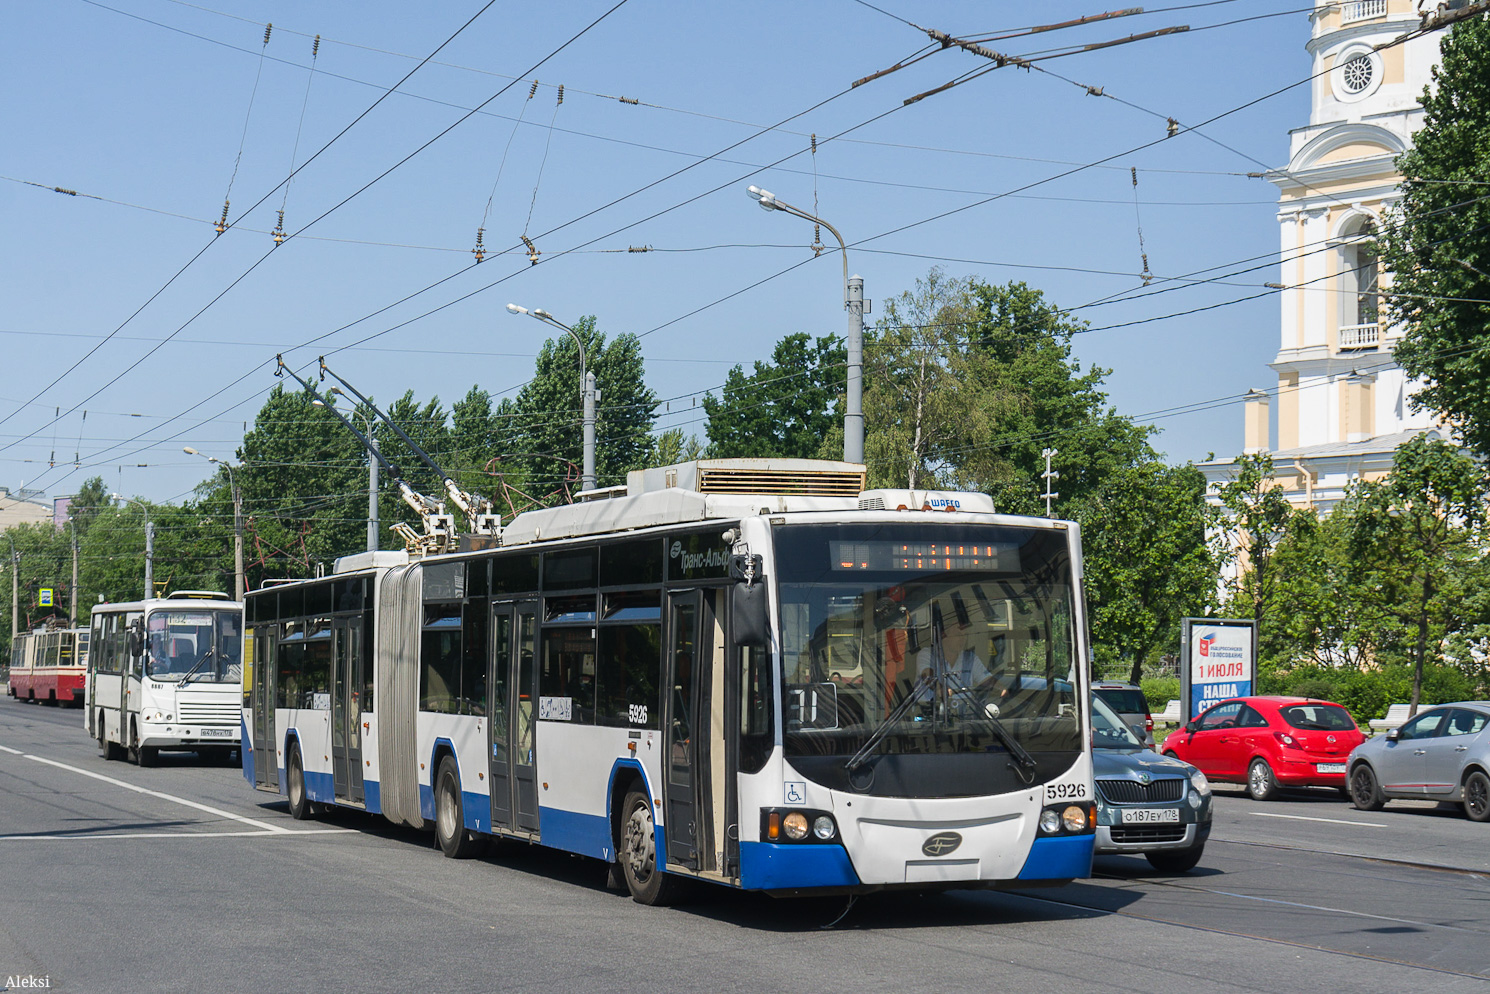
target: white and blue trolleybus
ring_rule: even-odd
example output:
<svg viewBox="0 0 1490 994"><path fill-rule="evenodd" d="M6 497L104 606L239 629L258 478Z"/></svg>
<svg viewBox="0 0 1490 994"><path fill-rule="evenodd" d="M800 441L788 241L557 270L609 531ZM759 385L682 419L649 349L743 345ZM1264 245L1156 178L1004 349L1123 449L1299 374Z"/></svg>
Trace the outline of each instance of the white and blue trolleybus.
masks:
<svg viewBox="0 0 1490 994"><path fill-rule="evenodd" d="M583 494L580 503L519 514L497 535L474 537L485 549L430 555L375 551L342 558L330 577L276 584L246 596L244 776L257 788L286 795L297 819L330 804L376 812L396 823L434 830L446 856L473 856L492 837L516 838L606 861L639 902L665 903L685 878L779 895L1058 884L1090 873L1094 822L1079 528L1071 522L998 515L986 494L865 490L862 465L800 460L704 460L631 473L626 487Z"/></svg>

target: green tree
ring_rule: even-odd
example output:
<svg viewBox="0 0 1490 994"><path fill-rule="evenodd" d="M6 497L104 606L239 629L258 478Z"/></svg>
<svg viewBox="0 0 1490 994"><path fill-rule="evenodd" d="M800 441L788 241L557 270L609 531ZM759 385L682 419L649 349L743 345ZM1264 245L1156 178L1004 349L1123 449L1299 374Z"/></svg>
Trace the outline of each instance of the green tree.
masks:
<svg viewBox="0 0 1490 994"><path fill-rule="evenodd" d="M1442 660L1447 636L1483 619L1469 616L1465 610L1483 605L1481 593L1490 581L1483 554L1486 535L1485 482L1481 466L1450 444L1425 432L1398 447L1391 473L1383 480L1361 485L1352 531L1352 551L1357 559L1371 564L1367 593L1395 626L1383 639L1384 647L1398 646L1411 661L1413 671L1411 705L1414 712L1421 699L1425 669Z"/></svg>
<svg viewBox="0 0 1490 994"><path fill-rule="evenodd" d="M1255 620L1258 626L1258 650L1260 659L1275 657L1282 643L1272 625L1272 609L1277 605L1280 574L1274 554L1291 528L1309 527L1307 523L1296 520L1297 515L1314 516L1312 511L1295 509L1287 499L1283 488L1275 482L1273 462L1267 452L1240 456L1235 462L1236 475L1219 489L1220 503L1225 512L1222 523L1227 548L1236 559L1238 576L1230 582L1228 614Z"/></svg>
<svg viewBox="0 0 1490 994"><path fill-rule="evenodd" d="M1177 644L1182 617L1205 614L1216 602L1217 556L1206 536L1218 516L1206 501L1207 481L1192 465L1169 467L1154 461L1110 472L1083 503L1081 517L1092 639L1100 658L1107 655L1127 662L1130 683L1141 682L1145 663L1157 652Z"/></svg>
<svg viewBox="0 0 1490 994"><path fill-rule="evenodd" d="M583 408L579 370L579 351L574 339L567 334L545 341L538 356L534 378L522 387L510 408L498 409L511 426L504 438L514 454L512 461L524 467L533 492L556 492L566 481L569 465L580 466L583 460ZM625 333L609 341L596 328L596 318L587 315L573 325L576 335L584 342L588 370L593 371L601 398L596 407L596 474L600 487L624 483L627 470L641 467L652 447L651 432L658 402L655 393L646 386L639 338Z"/></svg>
<svg viewBox="0 0 1490 994"><path fill-rule="evenodd" d="M729 371L720 396L706 395L703 399L709 455L715 458L818 458L825 437L842 418L842 397L845 386L845 348L839 338L830 335L813 340L803 332L783 337L774 348L770 362L756 361L749 375L738 364Z"/></svg>
<svg viewBox="0 0 1490 994"><path fill-rule="evenodd" d="M1484 348L1490 301L1490 201L1483 185L1490 177L1490 18L1482 16L1459 21L1443 40L1440 62L1423 97L1423 127L1414 134L1414 147L1398 158L1397 166L1403 177L1399 210L1380 238L1383 263L1394 276L1387 301L1391 318L1407 327L1405 338L1393 351L1403 368L1426 384L1413 398L1415 407L1436 411L1478 452L1490 455L1490 350Z"/></svg>

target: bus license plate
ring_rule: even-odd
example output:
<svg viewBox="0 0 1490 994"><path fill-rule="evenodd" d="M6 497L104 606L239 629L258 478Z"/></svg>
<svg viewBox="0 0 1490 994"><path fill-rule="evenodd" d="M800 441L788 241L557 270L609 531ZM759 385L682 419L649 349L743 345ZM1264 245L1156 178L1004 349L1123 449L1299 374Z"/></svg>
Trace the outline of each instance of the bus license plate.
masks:
<svg viewBox="0 0 1490 994"><path fill-rule="evenodd" d="M219 729L205 728L201 730L202 737L229 737L233 734L233 730L229 729Z"/></svg>
<svg viewBox="0 0 1490 994"><path fill-rule="evenodd" d="M1339 774L1345 772L1345 763L1320 763L1316 765L1317 772L1321 774Z"/></svg>
<svg viewBox="0 0 1490 994"><path fill-rule="evenodd" d="M1173 808L1163 809L1139 809L1125 810L1121 812L1123 824L1170 823L1179 823L1179 809Z"/></svg>

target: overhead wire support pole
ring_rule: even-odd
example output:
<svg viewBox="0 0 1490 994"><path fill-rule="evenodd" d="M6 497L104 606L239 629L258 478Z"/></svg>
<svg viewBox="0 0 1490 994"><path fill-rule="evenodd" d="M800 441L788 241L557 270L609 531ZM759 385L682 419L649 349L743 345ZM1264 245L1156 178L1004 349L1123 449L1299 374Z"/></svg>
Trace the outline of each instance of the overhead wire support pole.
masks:
<svg viewBox="0 0 1490 994"><path fill-rule="evenodd" d="M596 416L595 405L599 395L596 389L594 373L587 369L587 357L586 348L581 337L573 328L559 321L543 308L530 309L509 302L505 307L512 314L524 314L565 331L574 339L578 350L582 400L582 427L583 463L581 487L583 492L597 489L595 428Z"/></svg>
<svg viewBox="0 0 1490 994"><path fill-rule="evenodd" d="M771 192L752 185L747 191L765 210L779 210L823 226L838 239L842 256L844 295L844 307L850 313L846 345L846 388L844 426L844 462L864 463L864 422L862 404L863 318L870 305L864 298L862 277L849 275L846 243L836 228L823 219L778 199Z"/></svg>

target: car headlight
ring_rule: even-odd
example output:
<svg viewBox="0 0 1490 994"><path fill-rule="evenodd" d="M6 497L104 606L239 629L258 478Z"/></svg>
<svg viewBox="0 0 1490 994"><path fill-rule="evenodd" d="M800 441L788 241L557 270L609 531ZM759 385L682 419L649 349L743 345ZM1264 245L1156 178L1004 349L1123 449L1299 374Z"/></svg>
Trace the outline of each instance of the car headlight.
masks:
<svg viewBox="0 0 1490 994"><path fill-rule="evenodd" d="M1203 802L1201 795L1193 789L1187 794L1187 802L1192 809L1197 810L1202 806Z"/></svg>
<svg viewBox="0 0 1490 994"><path fill-rule="evenodd" d="M809 828L806 816L799 812L791 812L784 817L782 823L783 830L788 837L794 840L801 840L807 836Z"/></svg>
<svg viewBox="0 0 1490 994"><path fill-rule="evenodd" d="M1202 796L1208 796L1211 792L1211 787L1204 773L1197 769L1190 777L1190 781L1192 786L1197 793Z"/></svg>

